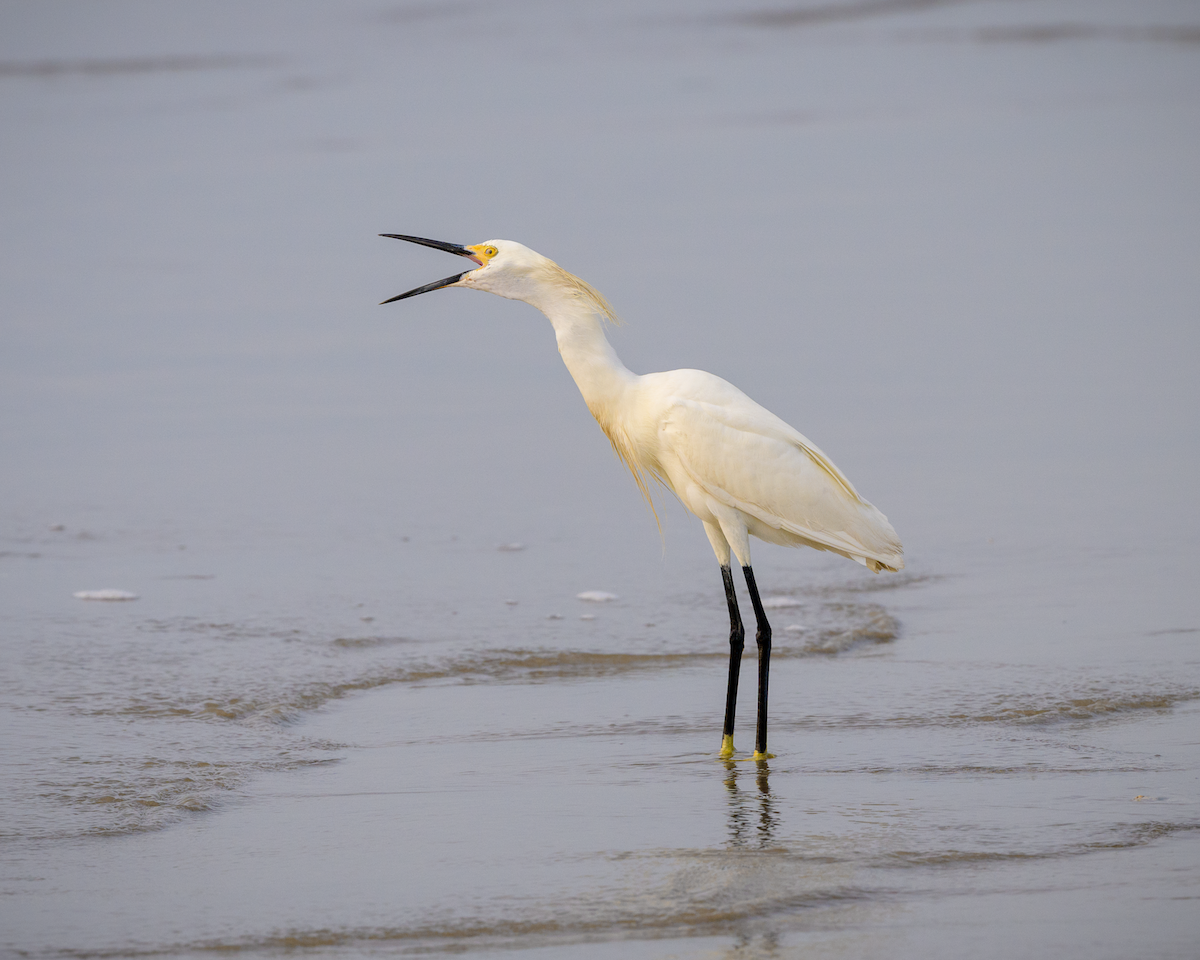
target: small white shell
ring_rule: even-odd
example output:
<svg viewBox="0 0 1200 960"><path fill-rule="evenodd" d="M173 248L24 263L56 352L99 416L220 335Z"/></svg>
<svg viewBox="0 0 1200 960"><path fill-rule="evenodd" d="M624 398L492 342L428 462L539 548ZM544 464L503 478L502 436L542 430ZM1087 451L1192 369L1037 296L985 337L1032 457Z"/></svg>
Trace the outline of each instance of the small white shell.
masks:
<svg viewBox="0 0 1200 960"><path fill-rule="evenodd" d="M96 590L87 590L75 592L73 596L78 599L85 600L114 601L126 601L138 599L138 595L128 591L116 589L100 589Z"/></svg>

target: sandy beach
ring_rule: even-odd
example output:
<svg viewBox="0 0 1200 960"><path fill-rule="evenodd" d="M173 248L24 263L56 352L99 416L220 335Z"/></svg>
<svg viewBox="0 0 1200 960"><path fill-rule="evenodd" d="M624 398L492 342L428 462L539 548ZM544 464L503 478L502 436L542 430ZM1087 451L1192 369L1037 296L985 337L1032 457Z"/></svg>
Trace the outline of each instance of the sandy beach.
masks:
<svg viewBox="0 0 1200 960"><path fill-rule="evenodd" d="M4 336L0 359L0 724L0 951L19 957L412 956L623 958L1189 957L1200 934L1200 599L1189 554L1200 532L1193 480L1200 468L1200 17L1192 3L1077 2L512 4L8 2L0 3ZM609 338L634 372L696 367L726 378L816 442L894 524L905 544L905 571L876 575L839 557L754 543L754 567L775 631L770 762L719 761L729 626L718 567L700 524L665 493L656 497L661 532L564 369L548 321L527 305L452 289L381 307L379 301L452 272L447 254L377 237L390 231L467 244L508 237L544 253L603 292L624 321ZM739 757L753 745L753 645L748 645L738 721Z"/></svg>

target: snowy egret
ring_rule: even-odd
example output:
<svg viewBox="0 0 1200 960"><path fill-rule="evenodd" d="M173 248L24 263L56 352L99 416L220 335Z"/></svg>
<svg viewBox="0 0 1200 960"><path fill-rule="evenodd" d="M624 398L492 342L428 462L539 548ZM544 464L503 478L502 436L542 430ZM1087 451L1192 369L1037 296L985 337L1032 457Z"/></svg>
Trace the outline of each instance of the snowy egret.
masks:
<svg viewBox="0 0 1200 960"><path fill-rule="evenodd" d="M755 759L767 759L768 686L771 634L751 565L749 536L785 546L807 546L837 553L877 571L903 568L902 546L893 527L879 510L862 498L841 471L803 435L720 377L691 368L636 376L622 364L603 332L602 320L616 320L607 302L594 288L531 249L513 241L494 240L471 247L405 235L382 234L465 257L477 267L389 298L388 303L446 287L465 287L525 302L545 313L554 328L559 350L587 405L649 503L648 478L661 482L702 522L720 564L730 619L730 656L721 758L732 758L735 707L744 636L731 567L731 551L741 565L756 618L759 665Z"/></svg>

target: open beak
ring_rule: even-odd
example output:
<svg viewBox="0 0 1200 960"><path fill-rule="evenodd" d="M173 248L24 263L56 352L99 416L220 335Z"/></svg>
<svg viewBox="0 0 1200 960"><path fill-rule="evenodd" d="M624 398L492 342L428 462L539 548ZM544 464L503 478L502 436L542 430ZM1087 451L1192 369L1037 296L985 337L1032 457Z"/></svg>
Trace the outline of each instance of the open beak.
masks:
<svg viewBox="0 0 1200 960"><path fill-rule="evenodd" d="M463 246L451 243L421 238L413 236L390 234L381 234L380 236L402 240L446 251L469 259L482 267L483 262L474 252ZM413 289L382 302L384 304L393 302L455 284L470 270Z"/></svg>

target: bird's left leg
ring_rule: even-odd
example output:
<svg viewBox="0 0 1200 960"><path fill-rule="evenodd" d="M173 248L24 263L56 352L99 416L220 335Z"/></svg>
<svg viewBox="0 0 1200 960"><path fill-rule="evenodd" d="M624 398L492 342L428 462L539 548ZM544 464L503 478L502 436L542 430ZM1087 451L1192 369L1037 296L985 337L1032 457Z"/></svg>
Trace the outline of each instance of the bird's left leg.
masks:
<svg viewBox="0 0 1200 960"><path fill-rule="evenodd" d="M727 760L734 755L733 735L740 666L744 645L744 629L738 606L731 567L731 553L729 543L718 525L704 521L704 526L720 565L730 619L730 651L727 693L722 742L719 757Z"/></svg>
<svg viewBox="0 0 1200 960"><path fill-rule="evenodd" d="M756 640L759 651L759 667L757 717L755 751L752 759L759 760L769 759L772 755L767 753L768 689L771 644L771 628L766 616L757 588L752 568L747 564L742 567L757 622Z"/></svg>
<svg viewBox="0 0 1200 960"><path fill-rule="evenodd" d="M722 745L719 755L723 760L734 756L733 734L741 657L744 647L744 628L739 611L731 568L728 564L720 566L725 589L730 619L730 649L727 697L723 731Z"/></svg>

